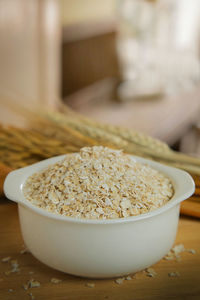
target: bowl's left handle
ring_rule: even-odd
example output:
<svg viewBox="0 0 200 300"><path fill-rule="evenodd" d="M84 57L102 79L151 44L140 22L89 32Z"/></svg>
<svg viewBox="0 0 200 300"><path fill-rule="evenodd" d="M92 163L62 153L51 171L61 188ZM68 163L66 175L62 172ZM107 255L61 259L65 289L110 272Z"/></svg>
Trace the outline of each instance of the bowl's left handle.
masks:
<svg viewBox="0 0 200 300"><path fill-rule="evenodd" d="M6 197L11 200L17 202L19 202L21 198L22 194L21 190L21 186L23 181L23 169L18 169L20 170L11 171L7 176L4 182L4 184L3 189Z"/></svg>

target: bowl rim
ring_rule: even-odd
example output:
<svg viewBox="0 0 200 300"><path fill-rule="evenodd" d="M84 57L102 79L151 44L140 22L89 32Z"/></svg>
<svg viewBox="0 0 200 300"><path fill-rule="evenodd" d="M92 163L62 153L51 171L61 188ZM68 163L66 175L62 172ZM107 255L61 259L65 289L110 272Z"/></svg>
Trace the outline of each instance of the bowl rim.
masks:
<svg viewBox="0 0 200 300"><path fill-rule="evenodd" d="M4 191L7 198L18 203L20 209L21 205L22 206L36 213L48 218L60 221L81 224L120 224L143 220L149 218L151 218L163 213L177 205L181 202L189 197L193 194L195 189L195 185L192 177L186 172L182 170L169 166L138 156L130 155L133 159L141 163L147 164L152 167L165 174L172 182L174 189L174 194L172 198L165 204L159 208L149 212L142 214L128 217L124 218L108 219L96 219L76 218L57 214L38 207L33 204L25 198L23 191L23 187L25 182L28 177L37 172L46 168L50 165L62 160L67 154L46 159L42 161L26 167L13 171L8 174L4 183ZM16 193L9 193L9 189L10 183L13 179L17 178L18 184L18 196L16 200ZM190 189L184 191L181 193L180 191L181 181L185 179ZM177 197L177 191L179 192Z"/></svg>

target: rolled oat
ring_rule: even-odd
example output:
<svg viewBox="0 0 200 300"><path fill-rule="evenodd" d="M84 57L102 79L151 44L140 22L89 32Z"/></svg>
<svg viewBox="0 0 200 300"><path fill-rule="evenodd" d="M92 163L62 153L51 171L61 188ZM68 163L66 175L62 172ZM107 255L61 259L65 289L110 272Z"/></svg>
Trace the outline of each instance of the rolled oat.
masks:
<svg viewBox="0 0 200 300"><path fill-rule="evenodd" d="M115 283L119 284L123 284L123 283L125 279L124 277L120 278L119 278L115 280Z"/></svg>
<svg viewBox="0 0 200 300"><path fill-rule="evenodd" d="M148 277L155 277L157 274L157 272L152 268L147 268L146 271Z"/></svg>
<svg viewBox="0 0 200 300"><path fill-rule="evenodd" d="M34 279L30 279L28 282L23 285L23 287L26 291L27 290L30 288L36 288L40 287L40 282Z"/></svg>
<svg viewBox="0 0 200 300"><path fill-rule="evenodd" d="M58 283L62 282L62 280L57 278L51 278L50 282L54 284L58 284Z"/></svg>
<svg viewBox="0 0 200 300"><path fill-rule="evenodd" d="M62 215L78 218L97 219L108 219L121 218L138 215L144 213L154 210L165 204L173 196L173 186L169 179L163 174L147 165L136 162L133 158L119 150L115 150L100 146L82 148L79 153L68 154L62 161L50 166L46 169L29 177L26 182L24 188L25 197L33 204L48 211Z"/></svg>
<svg viewBox="0 0 200 300"><path fill-rule="evenodd" d="M194 254L196 254L196 251L193 249L188 249L187 252Z"/></svg>
<svg viewBox="0 0 200 300"><path fill-rule="evenodd" d="M171 277L180 277L180 273L177 271L172 272L168 273L168 276Z"/></svg>
<svg viewBox="0 0 200 300"><path fill-rule="evenodd" d="M11 257L9 256L7 257L5 257L0 260L4 263L5 263L10 261Z"/></svg>
<svg viewBox="0 0 200 300"><path fill-rule="evenodd" d="M93 283L88 282L87 284L86 282L86 286L90 288L94 288L95 286L95 284Z"/></svg>

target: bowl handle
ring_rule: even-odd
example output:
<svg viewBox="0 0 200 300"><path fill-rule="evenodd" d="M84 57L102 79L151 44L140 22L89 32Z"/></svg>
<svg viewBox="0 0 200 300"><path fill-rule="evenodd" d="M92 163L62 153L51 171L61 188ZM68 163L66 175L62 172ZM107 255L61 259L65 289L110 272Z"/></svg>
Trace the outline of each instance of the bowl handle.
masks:
<svg viewBox="0 0 200 300"><path fill-rule="evenodd" d="M179 203L189 198L195 191L195 184L193 179L191 175L185 171L178 169L174 169L174 173L178 179L176 183L177 187L176 196L177 200L177 203Z"/></svg>
<svg viewBox="0 0 200 300"><path fill-rule="evenodd" d="M23 173L24 175L23 168L22 169L11 171L7 176L4 182L4 184L3 189L6 197L11 200L18 203L19 202L20 202L22 195L21 189L21 185L23 180Z"/></svg>
<svg viewBox="0 0 200 300"><path fill-rule="evenodd" d="M43 169L49 165L51 163L55 163L65 157L65 155L61 155L56 157L46 159L40 162L38 162L29 166L24 167L17 170L11 171L7 176L4 182L3 190L7 198L17 203L22 202L24 203L23 200L22 185L26 179L28 174L30 175L38 171Z"/></svg>

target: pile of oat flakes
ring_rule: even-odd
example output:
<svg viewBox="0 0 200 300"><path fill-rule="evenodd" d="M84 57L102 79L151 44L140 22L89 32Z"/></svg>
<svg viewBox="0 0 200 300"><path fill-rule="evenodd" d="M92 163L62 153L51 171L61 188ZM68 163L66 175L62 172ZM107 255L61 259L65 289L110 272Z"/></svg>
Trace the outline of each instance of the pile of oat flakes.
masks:
<svg viewBox="0 0 200 300"><path fill-rule="evenodd" d="M127 217L149 212L158 208L166 203L173 195L173 186L169 179L164 175L149 166L137 162L130 156L124 153L120 150L114 150L106 147L98 146L82 148L79 153L68 154L63 160L50 166L46 169L29 177L26 182L24 188L25 197L35 205L48 211L62 215L78 218L97 219L110 219Z"/></svg>

